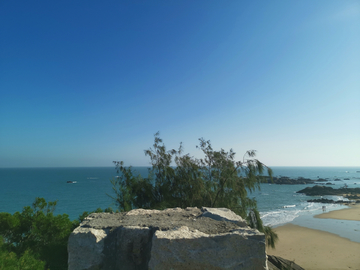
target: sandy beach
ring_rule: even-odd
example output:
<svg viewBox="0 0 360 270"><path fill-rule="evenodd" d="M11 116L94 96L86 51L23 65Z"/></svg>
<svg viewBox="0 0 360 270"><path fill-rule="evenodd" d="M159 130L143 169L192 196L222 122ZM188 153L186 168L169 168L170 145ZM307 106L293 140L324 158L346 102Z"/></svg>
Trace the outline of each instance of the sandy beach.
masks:
<svg viewBox="0 0 360 270"><path fill-rule="evenodd" d="M318 230L315 230L291 224L287 224L273 229L278 233L279 239L275 249L267 249L268 254L282 257L289 260L293 260L302 267L307 270L341 270L345 269L360 270L360 243L350 241L335 234ZM359 220L360 205L356 205L348 209L344 209L318 215L317 218L331 218L336 219Z"/></svg>
<svg viewBox="0 0 360 270"><path fill-rule="evenodd" d="M332 219L351 220L360 221L360 204L355 204L357 205L350 205L349 204L350 208L346 209L337 210L325 213L315 216L317 218Z"/></svg>

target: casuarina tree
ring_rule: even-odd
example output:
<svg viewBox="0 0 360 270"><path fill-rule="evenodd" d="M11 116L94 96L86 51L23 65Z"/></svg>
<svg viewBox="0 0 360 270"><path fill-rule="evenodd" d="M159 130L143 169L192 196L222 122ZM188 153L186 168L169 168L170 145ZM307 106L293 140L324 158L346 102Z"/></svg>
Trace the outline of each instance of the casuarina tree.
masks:
<svg viewBox="0 0 360 270"><path fill-rule="evenodd" d="M256 199L248 197L250 193L260 188L260 184L268 177L273 178L271 169L255 158L256 154L255 150L247 151L240 162L235 160L235 153L231 148L228 152L223 149L217 151L212 148L210 141L200 138L198 148L203 152L203 158L195 158L187 154L183 154L183 147L181 143L178 149L167 150L158 132L156 133L153 147L145 151L145 155L149 156L151 166L146 177L137 174L132 167L125 167L123 161L114 161L119 176L112 180L113 190L116 194L113 198L121 211L128 211L135 208L156 209L161 209L177 207L223 207L228 208L249 221L250 226L266 234L268 245L274 247L277 236L269 227L263 226L257 208Z"/></svg>

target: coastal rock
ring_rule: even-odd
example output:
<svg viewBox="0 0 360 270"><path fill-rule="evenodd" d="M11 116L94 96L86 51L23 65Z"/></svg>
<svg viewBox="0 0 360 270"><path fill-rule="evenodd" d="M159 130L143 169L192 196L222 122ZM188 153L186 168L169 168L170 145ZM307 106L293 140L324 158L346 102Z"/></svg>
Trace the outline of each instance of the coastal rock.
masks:
<svg viewBox="0 0 360 270"><path fill-rule="evenodd" d="M301 177L296 179L290 179L292 178L281 176L283 177L273 177L272 181L270 178L266 178L268 183L272 183L282 185L290 185L307 184L314 184L315 182L315 180L304 178Z"/></svg>
<svg viewBox="0 0 360 270"><path fill-rule="evenodd" d="M203 212L201 216L204 217L208 217L215 220L222 221L228 221L233 222L239 226L242 227L246 227L248 226L246 222L246 221L229 209L225 208L218 208L202 207L201 211Z"/></svg>
<svg viewBox="0 0 360 270"><path fill-rule="evenodd" d="M335 204L333 203L337 204L335 203L340 204L345 204L350 202L348 201L340 200L336 201L328 199L320 198L322 199L317 199L307 200L307 202L325 203L328 203Z"/></svg>
<svg viewBox="0 0 360 270"><path fill-rule="evenodd" d="M166 231L156 231L153 238L152 243L151 259L149 263L149 269L177 269L181 270L192 269L206 269L210 270L221 269L266 269L266 260L264 260L265 249L259 248L259 242L264 241L262 234L256 231L247 229L239 229L231 232L215 235L211 235L205 234L197 230L193 230L184 226L177 229Z"/></svg>
<svg viewBox="0 0 360 270"><path fill-rule="evenodd" d="M331 187L321 186L317 185L312 187L307 187L302 190L296 192L299 193L303 193L309 196L315 196L334 195L347 195L343 197L352 195L356 195L360 194L360 188L344 188L334 189Z"/></svg>
<svg viewBox="0 0 360 270"><path fill-rule="evenodd" d="M328 182L328 180L320 178L320 179L315 180L315 182Z"/></svg>
<svg viewBox="0 0 360 270"><path fill-rule="evenodd" d="M71 235L68 242L69 262L69 270L90 269L172 269L268 269L265 250L265 235L245 225L243 220L228 209L202 208L204 209L192 208L183 209L175 208L162 211L138 209L123 213L94 213L88 216Z"/></svg>
<svg viewBox="0 0 360 270"><path fill-rule="evenodd" d="M91 228L87 228L77 227L72 233L69 238L68 243L68 261L69 269L90 269L94 266L100 265L104 257L103 251L104 247L104 239L107 236L108 230L97 229Z"/></svg>
<svg viewBox="0 0 360 270"><path fill-rule="evenodd" d="M281 270L285 269L290 270L306 270L292 261L287 260L277 256L269 255L268 256L268 266L269 270Z"/></svg>

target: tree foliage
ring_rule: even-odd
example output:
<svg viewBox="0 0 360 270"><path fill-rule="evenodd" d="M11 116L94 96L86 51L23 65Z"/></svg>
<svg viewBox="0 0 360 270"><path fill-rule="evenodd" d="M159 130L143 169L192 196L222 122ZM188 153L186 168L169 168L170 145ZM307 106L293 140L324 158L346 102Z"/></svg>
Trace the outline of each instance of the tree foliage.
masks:
<svg viewBox="0 0 360 270"><path fill-rule="evenodd" d="M45 262L42 261L38 259L32 254L31 250L27 249L19 258L16 253L8 251L8 250L4 245L4 241L2 237L0 235L0 269L13 270L44 270L45 268Z"/></svg>
<svg viewBox="0 0 360 270"><path fill-rule="evenodd" d="M250 225L270 237L266 242L273 247L278 236L268 227L264 227L258 213L256 200L247 196L252 192L260 188L260 183L265 180L264 173L272 178L272 170L255 158L256 154L255 150L247 151L241 161L235 161L235 153L231 148L228 152L224 150L216 151L212 148L210 141L200 138L198 147L205 157L199 159L183 153L183 147L181 143L178 150L172 149L168 151L158 133L156 133L153 147L145 151L145 155L149 157L151 166L146 177L137 174L132 167L125 167L123 161L113 161L119 175L112 180L113 190L116 194L113 198L121 211L128 211L134 208L159 209L178 207L226 207L248 220ZM249 213L253 213L254 217L250 218Z"/></svg>
<svg viewBox="0 0 360 270"><path fill-rule="evenodd" d="M2 263L10 263L14 262L16 254L17 259L17 263L21 265L23 261L37 260L38 264L32 261L32 265L36 265L32 269L40 269L41 265L45 264L47 268L54 270L59 269L67 269L67 244L68 238L73 229L78 225L78 222L71 222L67 214L54 216L53 213L57 202L47 202L42 198L36 198L32 206L28 206L24 207L22 212L17 212L12 215L8 213L0 213L0 234L2 238L0 243L2 252ZM31 268L17 267L12 269L29 269Z"/></svg>

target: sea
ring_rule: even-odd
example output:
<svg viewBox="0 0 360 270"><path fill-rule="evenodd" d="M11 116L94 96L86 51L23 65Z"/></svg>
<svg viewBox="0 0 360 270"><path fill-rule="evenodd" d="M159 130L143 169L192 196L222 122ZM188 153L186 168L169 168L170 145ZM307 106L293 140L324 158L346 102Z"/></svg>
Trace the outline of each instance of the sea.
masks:
<svg viewBox="0 0 360 270"><path fill-rule="evenodd" d="M49 201L57 201L55 214L67 214L71 220L75 220L85 211L91 212L99 208L104 209L110 207L116 211L116 205L113 198L114 194L111 182L117 175L115 167L82 167L80 168L0 168L0 212L7 212L12 214L18 211L21 212L24 206L31 205L36 197L42 197ZM257 200L259 212L264 224L275 227L290 223L337 234L353 241L360 242L360 222L329 219L314 218L315 215L322 213L322 206L326 206L326 211L336 210L348 207L343 205L314 203L307 202L307 200L321 197L310 197L296 192L311 185L291 185L261 184L261 189L247 195ZM360 187L360 167L271 167L275 176L283 176L295 179L302 177L315 180L321 178L328 180L333 188L339 188L345 185L349 187ZM148 171L148 167L132 167L138 173L146 177ZM322 196L326 198L336 200L345 199L340 196Z"/></svg>

